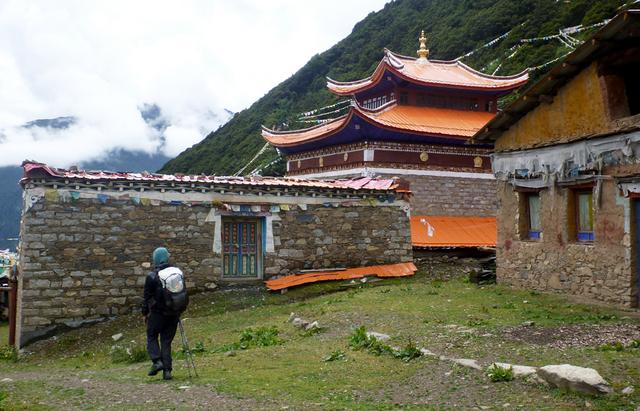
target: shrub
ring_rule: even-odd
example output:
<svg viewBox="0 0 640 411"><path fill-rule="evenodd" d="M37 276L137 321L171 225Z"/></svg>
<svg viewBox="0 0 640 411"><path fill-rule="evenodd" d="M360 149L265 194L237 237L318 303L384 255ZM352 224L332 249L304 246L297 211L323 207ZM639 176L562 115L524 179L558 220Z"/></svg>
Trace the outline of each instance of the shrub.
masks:
<svg viewBox="0 0 640 411"><path fill-rule="evenodd" d="M237 350L244 350L256 347L264 347L278 345L282 344L284 341L278 337L279 332L276 327L261 327L256 329L250 328L245 329L241 334L239 342L235 342L223 345L214 350L214 352L225 352Z"/></svg>
<svg viewBox="0 0 640 411"><path fill-rule="evenodd" d="M240 338L240 349L246 349L252 347L264 347L278 345L283 342L278 336L279 332L276 327L261 327L257 329L248 328L243 331Z"/></svg>
<svg viewBox="0 0 640 411"><path fill-rule="evenodd" d="M360 326L355 329L354 330L349 338L349 346L353 349L357 350L368 347L369 342L369 338L366 333L366 330L364 326Z"/></svg>
<svg viewBox="0 0 640 411"><path fill-rule="evenodd" d="M487 375L492 382L510 381L514 379L514 376L512 367L505 368L497 365L498 364L494 364L487 370Z"/></svg>
<svg viewBox="0 0 640 411"><path fill-rule="evenodd" d="M139 345L132 343L128 345L116 345L112 347L110 354L112 363L130 363L128 364L143 362L148 360L149 358L145 347Z"/></svg>
<svg viewBox="0 0 640 411"><path fill-rule="evenodd" d="M601 351L619 351L617 352L623 351L625 347L624 346L621 342L617 341L616 342L610 343L606 343L597 348Z"/></svg>
<svg viewBox="0 0 640 411"><path fill-rule="evenodd" d="M631 342L629 346L631 348L640 348L640 339L636 339Z"/></svg>
<svg viewBox="0 0 640 411"><path fill-rule="evenodd" d="M16 347L7 346L3 346L1 347L0 348L0 360L4 361L8 361L15 362L18 360L18 351L14 348Z"/></svg>
<svg viewBox="0 0 640 411"><path fill-rule="evenodd" d="M413 342L409 342L404 348L398 351L394 352L395 357L403 360L404 362L408 362L423 355L422 353L416 346Z"/></svg>
<svg viewBox="0 0 640 411"><path fill-rule="evenodd" d="M349 339L349 345L352 349L357 350L367 349L368 352L375 355L389 355L407 362L422 355L419 349L414 344L410 342L404 349L396 351L391 347L380 340L372 336L367 336L365 326L360 326L353 331Z"/></svg>
<svg viewBox="0 0 640 411"><path fill-rule="evenodd" d="M323 359L324 362L341 361L347 360L346 359L346 354L341 350L337 350L335 351L334 351Z"/></svg>

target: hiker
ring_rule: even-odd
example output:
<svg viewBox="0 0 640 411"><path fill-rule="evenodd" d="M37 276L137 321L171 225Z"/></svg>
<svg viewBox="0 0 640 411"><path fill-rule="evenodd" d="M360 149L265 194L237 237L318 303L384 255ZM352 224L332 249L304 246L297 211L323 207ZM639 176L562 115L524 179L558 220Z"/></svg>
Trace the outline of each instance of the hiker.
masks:
<svg viewBox="0 0 640 411"><path fill-rule="evenodd" d="M154 250L153 257L154 270L147 275L144 287L144 298L142 306L142 312L147 329L147 350L153 364L147 375L154 376L162 369L164 381L172 379L172 368L171 345L177 329L180 315L186 308L188 304L188 297L182 271L178 268L170 265L169 260L170 255L167 249L162 246ZM160 344L157 342L160 337Z"/></svg>

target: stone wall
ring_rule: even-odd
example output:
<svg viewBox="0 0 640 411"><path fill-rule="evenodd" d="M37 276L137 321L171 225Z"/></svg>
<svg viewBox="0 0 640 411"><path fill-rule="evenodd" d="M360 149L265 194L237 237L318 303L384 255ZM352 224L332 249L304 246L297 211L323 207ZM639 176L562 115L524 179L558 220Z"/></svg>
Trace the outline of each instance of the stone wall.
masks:
<svg viewBox="0 0 640 411"><path fill-rule="evenodd" d="M497 271L498 282L524 288L570 294L615 305L628 307L637 305L638 298L635 257L632 251L630 227L630 200L621 196L613 180L605 180L602 185L601 203L594 211L594 243L581 243L573 240L569 230L569 218L574 218L569 209L570 188L557 187L540 190L541 207L542 237L539 241L526 239L520 228L526 225L519 220L524 216L519 196L524 195L515 191L510 184L499 182L498 189L499 212L498 218Z"/></svg>
<svg viewBox="0 0 640 411"><path fill-rule="evenodd" d="M139 307L145 277L150 268L151 253L158 246L168 246L174 264L182 268L191 289L202 290L213 287L222 279L222 259L216 244L216 235L221 236L216 227L224 217L216 207L200 205L172 205L168 202L135 204L128 200L97 198L79 198L62 202L56 196L42 197L24 211L21 230L20 261L22 273L19 284L18 331L22 343L64 325L73 326L107 317L131 312ZM310 204L282 207L259 218L265 219L264 277L291 273L304 268L349 267L376 264L412 261L408 206L404 201L397 200L394 204L356 201L347 205L325 203L314 197ZM294 199L301 203L312 198L301 196ZM261 200L254 196L246 196L248 201Z"/></svg>
<svg viewBox="0 0 640 411"><path fill-rule="evenodd" d="M411 215L420 215L475 216L496 216L496 181L492 179L486 179L454 177L402 175L402 178L409 181L413 196L411 202Z"/></svg>

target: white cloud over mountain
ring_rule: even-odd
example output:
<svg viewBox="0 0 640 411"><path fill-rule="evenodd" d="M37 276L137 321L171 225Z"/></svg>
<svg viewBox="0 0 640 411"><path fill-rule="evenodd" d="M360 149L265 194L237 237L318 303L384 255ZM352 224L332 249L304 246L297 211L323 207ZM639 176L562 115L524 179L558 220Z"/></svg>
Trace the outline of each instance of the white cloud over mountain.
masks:
<svg viewBox="0 0 640 411"><path fill-rule="evenodd" d="M382 7L385 0L336 1L311 2L294 0L162 1L46 1L0 0L0 166L16 164L27 158L64 166L101 157L114 149L137 150L151 153L159 151L171 157L199 141L229 118L225 108L236 112L245 108L271 88L292 74L313 55L326 49L349 33L353 25L367 14ZM31 120L72 116L76 120L66 128L22 127ZM157 104L167 129L155 128L141 117L140 108L145 104Z"/></svg>

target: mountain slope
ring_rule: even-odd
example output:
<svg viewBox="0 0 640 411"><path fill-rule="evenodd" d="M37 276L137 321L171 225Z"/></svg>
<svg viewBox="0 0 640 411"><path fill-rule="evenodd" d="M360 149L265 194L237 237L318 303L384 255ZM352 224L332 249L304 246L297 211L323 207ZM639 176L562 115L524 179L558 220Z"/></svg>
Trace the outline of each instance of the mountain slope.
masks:
<svg viewBox="0 0 640 411"><path fill-rule="evenodd" d="M504 75L517 73L528 67L538 66L565 54L571 49L556 40L546 40L519 44L520 39L558 34L560 28L597 23L614 15L623 2L619 0L576 0L559 2L555 0L457 0L396 0L386 5L383 10L370 14L355 26L351 34L328 50L315 56L295 74L274 88L247 109L238 114L224 126L164 165L162 172L230 174L240 171L264 144L260 134L260 125L298 128L303 125L295 122L296 114L339 101L325 87L325 76L340 80L353 80L368 76L379 62L384 46L401 54L413 56L418 45L417 36L423 28L427 34L431 58L445 60L454 59L508 32L507 36L497 43L463 59L465 63L489 73ZM270 148L246 169L246 173L277 158L274 148ZM263 170L263 174L283 173L283 161ZM532 72L532 80L541 75L549 66ZM573 35L579 39L593 33L594 29ZM276 60L263 63L277 64ZM509 48L519 45L518 50Z"/></svg>

